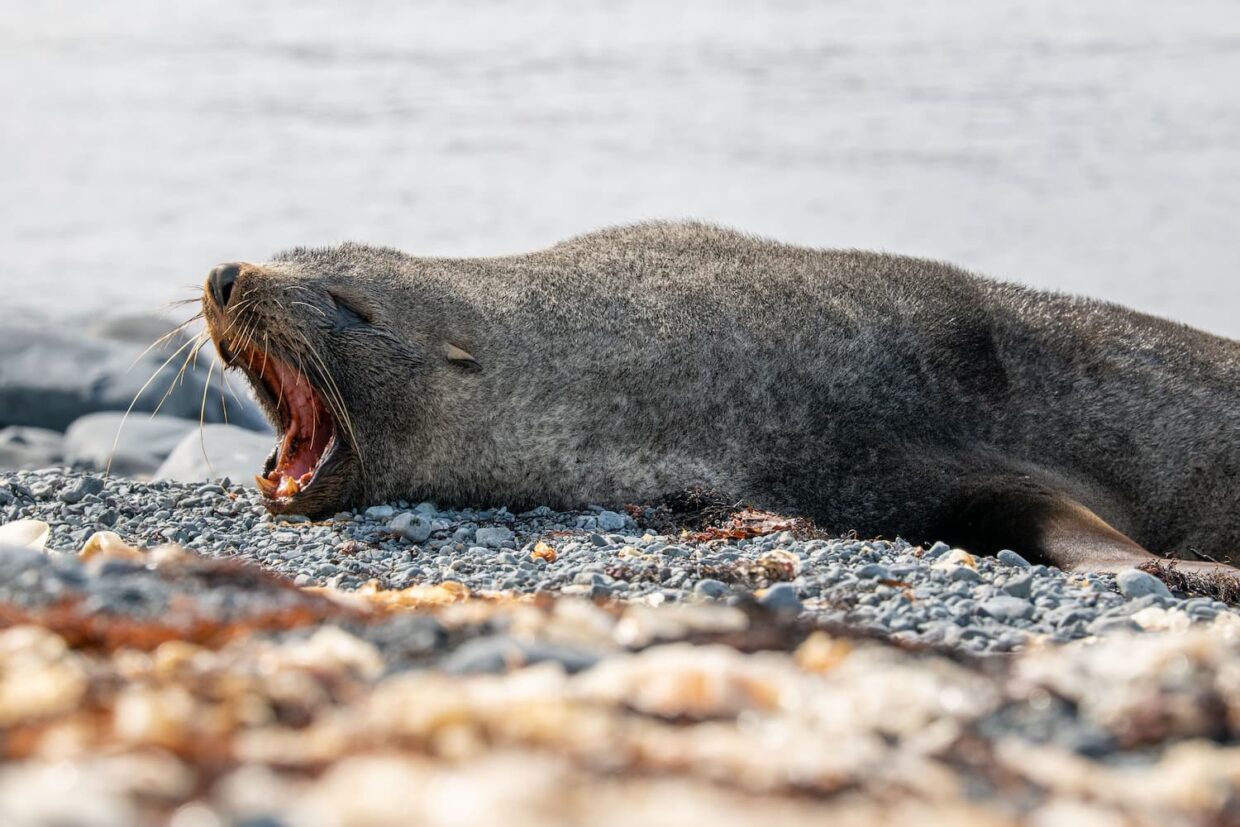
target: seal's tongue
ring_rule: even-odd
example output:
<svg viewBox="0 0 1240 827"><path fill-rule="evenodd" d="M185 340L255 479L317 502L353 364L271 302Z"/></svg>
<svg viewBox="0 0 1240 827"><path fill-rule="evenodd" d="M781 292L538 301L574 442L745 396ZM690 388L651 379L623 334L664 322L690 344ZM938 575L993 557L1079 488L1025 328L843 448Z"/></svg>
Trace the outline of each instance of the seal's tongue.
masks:
<svg viewBox="0 0 1240 827"><path fill-rule="evenodd" d="M264 477L256 478L260 488L267 497L291 497L310 482L334 435L334 425L330 415L317 392L304 374L279 360L268 356L257 367L267 390L276 401L284 432L274 468Z"/></svg>

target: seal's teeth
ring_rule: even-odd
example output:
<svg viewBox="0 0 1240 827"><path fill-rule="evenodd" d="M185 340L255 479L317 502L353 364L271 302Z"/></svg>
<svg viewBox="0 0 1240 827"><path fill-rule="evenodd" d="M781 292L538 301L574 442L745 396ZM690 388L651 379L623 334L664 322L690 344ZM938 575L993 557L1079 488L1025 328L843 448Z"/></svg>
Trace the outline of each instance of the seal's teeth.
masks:
<svg viewBox="0 0 1240 827"><path fill-rule="evenodd" d="M291 497L297 494L301 489L301 484L298 479L288 476L283 476L276 490L276 496L281 497Z"/></svg>
<svg viewBox="0 0 1240 827"><path fill-rule="evenodd" d="M269 498L276 498L277 484L262 476L256 475L255 477L258 487L263 495Z"/></svg>

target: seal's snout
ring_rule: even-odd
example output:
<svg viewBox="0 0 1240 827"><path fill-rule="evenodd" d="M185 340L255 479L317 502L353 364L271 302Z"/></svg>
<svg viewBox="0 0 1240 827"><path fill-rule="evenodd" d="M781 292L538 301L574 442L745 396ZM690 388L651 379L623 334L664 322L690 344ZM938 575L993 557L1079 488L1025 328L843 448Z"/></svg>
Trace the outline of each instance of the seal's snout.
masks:
<svg viewBox="0 0 1240 827"><path fill-rule="evenodd" d="M207 277L207 288L213 300L219 309L225 309L231 297L233 289L241 270L241 265L234 263L226 263L213 268Z"/></svg>

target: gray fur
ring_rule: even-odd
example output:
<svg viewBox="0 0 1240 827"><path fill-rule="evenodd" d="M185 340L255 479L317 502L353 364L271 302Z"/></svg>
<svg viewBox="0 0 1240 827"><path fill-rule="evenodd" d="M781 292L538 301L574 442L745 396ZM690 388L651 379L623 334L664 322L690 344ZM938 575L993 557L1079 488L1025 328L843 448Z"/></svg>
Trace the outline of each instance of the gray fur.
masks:
<svg viewBox="0 0 1240 827"><path fill-rule="evenodd" d="M994 282L935 261L865 252L805 249L695 223L658 223L603 230L527 255L471 259L423 258L360 245L292 250L240 277L236 302L250 298L247 320L297 356L303 347L289 331L301 331L319 350L351 413L363 462L295 510L322 511L394 498L565 507L642 501L698 485L720 490L767 508L806 515L830 531L927 539L950 530L951 517L993 484L1063 493L1143 545L1160 552L1235 560L1240 549L1240 343L1109 304ZM371 318L369 324L340 324L329 291ZM472 354L476 368L443 357L446 343Z"/></svg>

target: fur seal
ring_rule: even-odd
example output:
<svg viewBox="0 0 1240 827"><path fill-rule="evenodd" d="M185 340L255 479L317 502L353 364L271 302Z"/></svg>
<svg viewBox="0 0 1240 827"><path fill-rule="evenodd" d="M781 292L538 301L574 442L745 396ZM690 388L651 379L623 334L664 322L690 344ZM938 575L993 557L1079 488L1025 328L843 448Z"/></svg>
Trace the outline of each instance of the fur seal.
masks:
<svg viewBox="0 0 1240 827"><path fill-rule="evenodd" d="M210 272L202 299L208 330L226 364L245 373L281 436L259 480L272 512L317 515L393 498L565 508L590 503L640 502L697 486L727 492L763 508L812 518L824 530L947 542L985 554L1007 547L1060 568L1112 571L1157 560L1150 551L1198 560L1183 566L1233 573L1240 549L1240 343L1103 302L992 281L937 261L851 250L810 250L697 223L649 223L586 234L534 253L490 258L427 258L351 243L332 248L289 250L265 264L227 263Z"/></svg>

